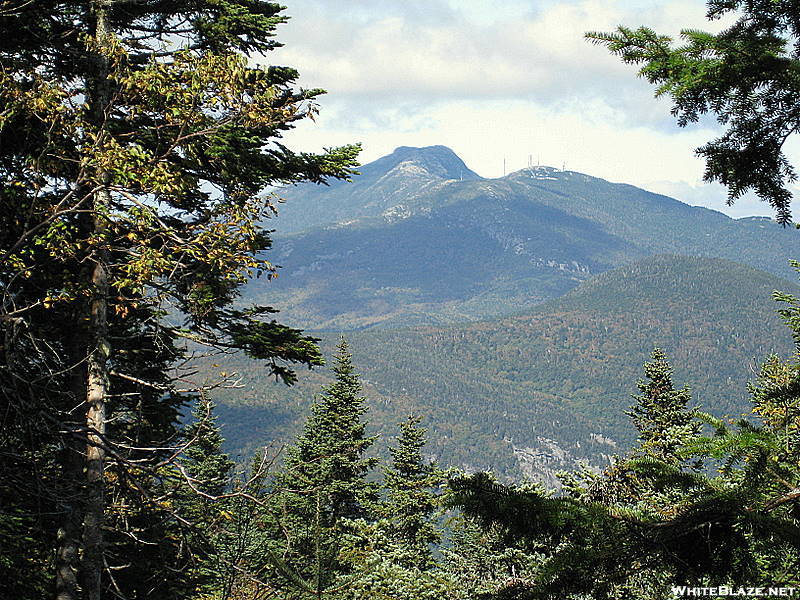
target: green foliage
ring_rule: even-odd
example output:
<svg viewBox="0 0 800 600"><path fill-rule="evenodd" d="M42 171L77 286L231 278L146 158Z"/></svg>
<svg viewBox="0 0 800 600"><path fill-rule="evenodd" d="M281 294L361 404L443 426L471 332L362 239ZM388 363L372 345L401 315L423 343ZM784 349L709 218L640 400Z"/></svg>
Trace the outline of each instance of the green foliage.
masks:
<svg viewBox="0 0 800 600"><path fill-rule="evenodd" d="M669 352L677 379L690 382L694 393L717 416L738 416L751 410L743 391L750 374L741 365L772 352L789 352L792 346L769 298L776 288L799 294L796 285L749 267L719 259L657 256L591 278L566 295L516 317L445 327L426 327L389 331L375 328L348 333L373 402L370 420L379 433L393 435L394 424L411 412L437 416L428 421L430 452L445 466L483 470L488 468L502 477L520 479L528 468L525 448L543 448L549 439L570 454L563 461L542 465L542 471L572 470L579 459L601 467L608 463L605 457L635 443L637 433L629 427L624 412L630 408L631 383L640 377L641 364L656 344ZM287 442L297 432L314 390L330 380L318 371L300 373L297 387L266 386L255 365L229 357L219 368L240 373L244 387L235 394L219 392L220 408L230 449L253 448L262 435ZM331 353L338 335L318 332L324 350Z"/></svg>
<svg viewBox="0 0 800 600"><path fill-rule="evenodd" d="M640 434L641 445L626 459L618 461L601 475L584 476L584 487L576 477L567 477L567 497L552 498L538 491L501 485L484 474L453 480L454 503L486 526L498 527L510 543L519 540L548 544L550 550L535 576L511 596L519 598L645 598L666 596L669 585L701 585L712 580L716 584L795 585L800 560L800 515L796 503L800 499L797 436L797 366L772 357L763 366L757 384L751 386L752 403L760 424L742 419L732 428L724 420L688 411L688 391L673 388L671 370L662 351L656 350L644 369L648 379L639 382L640 395L630 415ZM720 466L717 475L697 470L694 459L715 459ZM714 427L714 436L701 436L698 415Z"/></svg>
<svg viewBox="0 0 800 600"><path fill-rule="evenodd" d="M365 476L375 465L376 459L364 455L377 438L365 435L366 423L361 420L366 411L365 399L361 394L359 375L355 373L347 343L343 338L338 347L332 370L334 377L333 383L325 387L311 408L311 415L305 425L303 432L292 446L286 450L284 473L278 480L281 487L293 488L300 487L307 490L324 490L327 518L329 522L344 518L352 519L367 516L372 512L376 498L375 484L366 481Z"/></svg>
<svg viewBox="0 0 800 600"><path fill-rule="evenodd" d="M39 531L42 524L34 514L25 511L26 507L16 499L0 497L0 506L5 507L0 516L0 541L3 545L3 551L0 555L0 567L5 575L0 583L0 594L6 597L23 600L46 596L50 588L47 573L50 552Z"/></svg>
<svg viewBox="0 0 800 600"><path fill-rule="evenodd" d="M191 556L191 567L181 574L189 582L186 586L203 594L209 594L222 588L219 557L220 550L234 503L225 493L232 491L232 482L234 464L222 450L223 439L216 424L213 401L201 396L192 413L192 421L183 431L184 442L188 445L176 467L174 507L181 520L180 525L186 530L184 535L190 540Z"/></svg>
<svg viewBox="0 0 800 600"><path fill-rule="evenodd" d="M798 37L798 10L793 3L771 1L709 0L707 17L714 19L733 14L737 20L717 35L693 30L682 30L680 44L646 27L635 29L620 26L614 33L588 33L587 38L606 46L626 62L643 65L639 74L657 86L655 95L669 95L673 101L672 112L681 127L700 120L703 115L711 113L727 128L723 135L699 148L696 152L706 159L705 180L719 182L728 187L730 204L751 189L776 210L778 223L787 224L791 219L790 204L792 196L789 186L797 176L783 149L785 142L798 127L797 100L800 85L796 76L800 52L793 40Z"/></svg>
<svg viewBox="0 0 800 600"><path fill-rule="evenodd" d="M314 115L320 90L297 90L295 70L282 67L260 68L249 62L249 53L264 53L277 46L273 30L285 20L278 4L251 0L136 2L90 0L71 2L4 2L0 8L0 266L0 386L5 422L1 466L9 475L0 488L4 523L13 523L21 540L33 535L31 565L54 555L59 597L101 596L178 598L188 593L180 574L191 561L168 501L173 477L165 465L175 459L179 412L186 399L177 393L173 369L182 362L186 339L220 350L243 348L266 363L269 371L289 382L294 376L287 363L319 364L314 339L263 317L271 309L233 310L231 306L248 277L275 271L264 254L271 242L261 221L274 213L273 196L262 194L268 186L350 176L358 148L346 146L317 155L291 152L280 140L296 121ZM29 579L34 588L42 583L36 574ZM40 484L22 483L40 475ZM3 554L16 546L3 543Z"/></svg>
<svg viewBox="0 0 800 600"><path fill-rule="evenodd" d="M628 414L639 433L639 450L643 455L652 457L665 462L680 462L679 450L700 434L700 428L688 406L690 395L688 386L676 391L672 381L672 370L663 351L656 347L651 356L651 362L646 362L644 366L646 380L640 380L637 385L641 394L633 396L636 402Z"/></svg>
<svg viewBox="0 0 800 600"><path fill-rule="evenodd" d="M378 486L366 478L376 463L376 459L365 455L376 439L365 434L366 423L361 421L366 409L359 376L355 373L347 343L342 337L333 365L334 380L315 401L311 408L311 415L294 444L287 448L283 469L275 478L274 489L277 507L273 519L273 539L279 549L273 550L271 561L278 578L272 581L279 589L288 589L287 594L320 593L344 585L340 580L352 574L353 566L344 554L344 538L350 521L373 517L378 497Z"/></svg>
<svg viewBox="0 0 800 600"><path fill-rule="evenodd" d="M525 542L510 542L497 526L482 526L470 518L461 515L450 521L449 544L442 548L444 570L453 581L452 590L449 597L460 600L472 600L497 596L513 598L515 592L533 579L540 569L544 554L544 548Z"/></svg>
<svg viewBox="0 0 800 600"><path fill-rule="evenodd" d="M397 529L393 523L382 519L371 523L361 521L353 523L350 548L344 547L353 565L353 575L347 579L335 597L344 600L359 600L367 598L390 600L398 598L411 598L423 600L437 600L450 597L451 591L464 583L453 579L452 575L435 565L428 555L428 561L421 562L419 547L405 538L397 535Z"/></svg>
<svg viewBox="0 0 800 600"><path fill-rule="evenodd" d="M389 449L392 459L392 463L384 468L384 486L388 496L380 510L388 521L388 534L397 543L403 546L405 555L402 559L402 564L423 570L432 564L431 548L440 542L440 534L432 517L440 504L435 490L444 483L444 473L435 464L427 462L421 452L425 444L425 429L420 427L421 417L410 416L400 426L400 435L397 439L397 446Z"/></svg>

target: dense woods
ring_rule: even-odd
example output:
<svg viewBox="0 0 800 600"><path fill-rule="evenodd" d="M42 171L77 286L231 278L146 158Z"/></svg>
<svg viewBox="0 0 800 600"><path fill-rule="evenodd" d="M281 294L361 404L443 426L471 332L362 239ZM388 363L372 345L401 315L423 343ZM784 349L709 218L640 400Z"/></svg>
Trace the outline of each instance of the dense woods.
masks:
<svg viewBox="0 0 800 600"><path fill-rule="evenodd" d="M283 21L279 5L263 2L3 2L0 6L0 79L0 157L2 173L2 237L3 415L4 505L11 529L4 532L4 544L33 546L12 555L16 575L3 583L46 594L54 587L57 599L179 594L183 563L192 557L173 528L186 520L171 517L176 458L186 443L179 441L179 411L198 388L179 371L187 340L206 348L239 349L265 360L266 370L291 382L293 375L286 363L320 363L314 341L269 319L269 307L232 308L232 302L246 278L273 270L261 252L270 246L269 236L257 223L272 211L271 199L261 193L270 184L348 176L358 148L340 148L321 155L295 154L279 143L281 133L313 112L318 90L298 91L292 85L297 74L289 68L260 69L248 66L247 55L272 49L274 28ZM50 577L21 577L29 560L49 565ZM131 554L143 559L130 565Z"/></svg>
<svg viewBox="0 0 800 600"><path fill-rule="evenodd" d="M697 401L718 417L737 417L750 411L745 387L762 360L771 353L788 354L793 348L791 337L775 313L772 290L800 293L797 285L730 261L659 255L591 278L568 294L515 317L444 327L418 327L400 330L371 329L346 332L373 404L370 420L374 432L389 434L409 410L437 417L429 422L429 452L446 464L470 470L491 470L502 479L575 468L580 459L598 467L636 439L624 414L643 361L657 344L669 354L678 379L689 384ZM251 361L229 359L223 368L240 373L244 390L221 390L217 393L230 451L248 453L263 442L260 436L288 441L298 430L315 390L329 380L324 370L298 372L298 383L290 388L262 383ZM315 331L326 354L332 353L339 334ZM558 459L559 449L542 449L539 438L551 440L570 455Z"/></svg>
<svg viewBox="0 0 800 600"><path fill-rule="evenodd" d="M788 284L773 295L791 343L778 348L770 313L759 301L777 280L773 275L718 259L659 256L590 279L583 265L573 265L587 283L524 315L445 328L354 333L323 354L316 337L277 322L269 303L249 306L242 287L254 278L275 276L268 219L275 214L275 186L346 180L355 174L358 145L331 148L319 154L292 152L281 139L298 121L315 116L320 89L300 90L293 68L257 66L277 45L275 29L285 21L281 5L257 0L0 0L0 541L0 597L12 599L100 600L421 599L483 600L668 598L677 586L800 588L800 290ZM699 151L708 161L707 178L728 185L731 202L752 188L776 210L778 223L789 225L792 169L781 147L796 126L797 11L792 2L709 0L711 18L738 10L736 23L718 35L687 31L682 48L646 28L591 35L630 62L646 63L642 74L673 97L681 126L711 111L730 129ZM626 220L612 192L602 211L578 196L547 193L536 210L511 195L536 224L559 212L547 203L574 204L559 225L581 225L514 246L517 257L563 238L580 248L585 232L604 232L591 260L626 249L638 258L649 254L612 238L623 230L646 238L658 201L648 194ZM268 407L246 407L270 424L238 444L243 456L227 454L218 404L248 404L232 368L249 359L250 390L270 377L292 387L299 367L331 366L327 384L291 388ZM521 478L508 447L532 433L547 438L563 435L578 458L602 455L601 463L550 474L546 484ZM675 227L662 241L664 251L688 232ZM647 359L637 375L616 358ZM361 372L403 391L393 397ZM524 172L526 187L551 187ZM475 446L481 446L487 464L474 464ZM747 415L732 394L747 396ZM560 295L573 285L550 281ZM749 373L753 351L762 363ZM725 251L760 256L751 248ZM687 368L673 369L675 355Z"/></svg>

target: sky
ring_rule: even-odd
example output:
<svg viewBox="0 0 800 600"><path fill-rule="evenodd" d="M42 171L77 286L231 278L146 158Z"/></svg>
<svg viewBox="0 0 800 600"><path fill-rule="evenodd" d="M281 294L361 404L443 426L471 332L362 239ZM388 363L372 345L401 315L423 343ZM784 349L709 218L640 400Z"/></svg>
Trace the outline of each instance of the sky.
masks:
<svg viewBox="0 0 800 600"><path fill-rule="evenodd" d="M325 88L315 121L306 120L285 137L290 148L307 152L360 141L364 147L360 159L365 164L404 146L446 145L454 150L472 170L485 177L498 177L531 164L553 166L633 185L727 213L732 216L773 215L770 207L752 196L727 207L724 187L702 182L703 162L693 151L722 131L712 119L681 129L669 114L669 99L654 99L652 86L636 75L637 69L583 38L586 31L610 31L619 25L646 25L663 34L674 35L687 28L717 31L727 23L706 21L704 1L694 0L284 0L290 21L279 28L277 38L285 46L269 55L268 61L297 68L303 88ZM800 144L788 154L800 158Z"/></svg>

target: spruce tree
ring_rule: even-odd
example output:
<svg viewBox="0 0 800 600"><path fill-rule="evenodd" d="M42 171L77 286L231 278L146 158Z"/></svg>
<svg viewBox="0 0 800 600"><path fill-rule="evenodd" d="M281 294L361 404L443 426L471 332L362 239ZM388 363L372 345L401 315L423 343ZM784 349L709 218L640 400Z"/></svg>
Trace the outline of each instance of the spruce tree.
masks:
<svg viewBox="0 0 800 600"><path fill-rule="evenodd" d="M280 564L274 565L285 588L299 594L320 593L335 584L336 579L351 572L351 567L341 554L346 521L370 518L374 515L378 498L378 486L366 478L378 460L365 455L377 437L365 434L366 424L362 419L367 410L358 374L354 370L347 342L342 338L335 356L333 370L334 382L324 388L311 407L311 414L297 440L287 449L284 467L275 480L275 492L278 506L274 521L277 546L272 556L281 556Z"/></svg>
<svg viewBox="0 0 800 600"><path fill-rule="evenodd" d="M413 598L421 600L437 600L447 596L452 589L450 576L434 560L432 546L440 542L440 532L436 522L436 511L442 504L435 490L444 481L444 473L434 464L425 459L422 452L425 442L425 429L419 426L421 418L410 416L401 425L396 447L389 449L392 459L391 463L383 468L385 498L377 512L378 520L352 522L344 550L351 559L353 573L338 595L343 600L359 600L363 598Z"/></svg>
<svg viewBox="0 0 800 600"><path fill-rule="evenodd" d="M183 490L195 488L200 494L187 494L184 516L197 521L207 521L212 518L216 498L223 495L230 485L234 463L222 450L223 438L218 427L214 413L214 403L203 394L198 400L192 414L192 421L184 430L182 436L187 446L178 463L188 482Z"/></svg>
<svg viewBox="0 0 800 600"><path fill-rule="evenodd" d="M392 459L391 464L384 468L384 485L388 495L382 511L389 522L389 536L405 549L403 561L406 565L424 569L432 565L431 547L439 542L441 536L432 517L440 504L434 490L444 482L444 473L433 463L426 461L422 452L426 442L424 428L420 427L421 417L410 416L401 425L396 447L389 449Z"/></svg>
<svg viewBox="0 0 800 600"><path fill-rule="evenodd" d="M176 513L188 544L189 564L182 575L188 582L190 588L208 595L221 588L220 575L224 570L219 562L222 557L218 555L225 537L234 503L224 495L231 490L234 464L222 450L223 438L216 423L213 402L202 394L192 413L192 422L183 430L183 440L188 446L176 466Z"/></svg>
<svg viewBox="0 0 800 600"><path fill-rule="evenodd" d="M483 526L474 519L461 515L451 522L449 545L442 549L444 570L449 588L447 597L456 600L472 600L494 598L515 598L517 593L524 594L527 583L533 581L544 557L543 548L524 543L511 543L504 537L501 529L495 526Z"/></svg>
<svg viewBox="0 0 800 600"><path fill-rule="evenodd" d="M637 383L640 394L632 396L636 402L627 413L639 434L639 453L660 460L672 463L678 463L682 460L679 455L679 449L700 434L700 426L689 406L691 396L688 387L675 389L672 379L672 369L664 352L656 347L651 354L651 361L644 364L645 378Z"/></svg>

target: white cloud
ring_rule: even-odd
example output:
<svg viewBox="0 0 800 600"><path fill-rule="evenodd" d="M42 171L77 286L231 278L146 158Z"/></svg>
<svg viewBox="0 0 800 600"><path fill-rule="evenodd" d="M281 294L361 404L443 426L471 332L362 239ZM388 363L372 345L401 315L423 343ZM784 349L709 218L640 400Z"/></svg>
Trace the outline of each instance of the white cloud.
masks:
<svg viewBox="0 0 800 600"><path fill-rule="evenodd" d="M701 184L703 163L694 156L694 149L717 134L714 122L679 130L669 114L669 101L653 99L651 86L635 76L636 69L583 38L587 30L611 31L617 24L653 26L654 30L675 36L684 27L719 29L726 23L707 23L704 3L697 0L542 0L534 4L526 0L438 0L420 1L354 0L342 4L316 0L297 0L289 5L290 22L278 36L287 45L269 59L298 68L303 86L327 88L329 95L321 98L322 112L316 124L304 123L286 137L295 146L309 150L357 141L364 142L363 162L380 157L398 146L444 144L454 149L475 170L484 176L501 176L504 156L508 171L526 166L528 158L614 180L650 188L736 215L747 209L770 214L764 204L742 201L733 210L724 207L725 192Z"/></svg>
<svg viewBox="0 0 800 600"><path fill-rule="evenodd" d="M599 99L584 102L572 101L558 108L520 100L469 100L438 102L412 110L400 109L382 111L374 118L345 120L339 112L330 116L324 112L316 124L305 123L288 139L313 148L324 142L363 141L365 145L363 160L368 161L390 152L398 145L430 145L441 143L450 146L476 171L487 177L502 176L502 162L505 155L508 171L525 167L529 154L543 163L560 167L566 161L567 167L619 181L638 182L663 179L675 169L692 172L693 179L700 175L702 167L691 151L709 135L707 131L686 131L669 136L644 128L625 129L618 126L625 119L619 112ZM386 127L391 127L392 134L387 136ZM636 163L635 173L629 167Z"/></svg>
<svg viewBox="0 0 800 600"><path fill-rule="evenodd" d="M526 98L553 102L571 94L617 96L624 100L622 90L636 88L651 94L650 88L633 77L634 69L583 38L587 30L611 30L619 23L637 25L643 18L660 30L675 34L683 26L704 24L702 5L696 1L680 0L659 3L588 0L551 3L535 12L520 2L507 3L499 10L484 0L468 0L446 6L441 2L424 3L427 9L420 12L420 2L396 3L390 7L379 1L367 9L364 2L348 3L349 10L334 12L329 4L306 0L292 5L297 12L281 36L287 46L276 54L282 62L298 67L308 83L323 87L340 97L357 97L367 101L421 98ZM652 8L644 12L642 5Z"/></svg>

